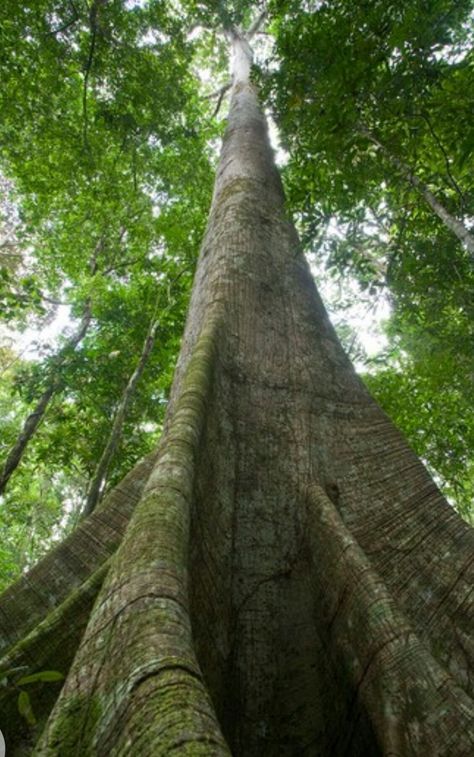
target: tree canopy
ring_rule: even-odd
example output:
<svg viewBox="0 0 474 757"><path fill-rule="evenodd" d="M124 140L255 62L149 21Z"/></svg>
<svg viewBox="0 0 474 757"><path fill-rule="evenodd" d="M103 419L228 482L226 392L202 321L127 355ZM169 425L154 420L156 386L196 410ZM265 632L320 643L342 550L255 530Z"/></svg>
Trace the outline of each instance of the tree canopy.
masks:
<svg viewBox="0 0 474 757"><path fill-rule="evenodd" d="M0 571L5 585L77 523L151 326L155 325L154 341L123 417L123 425L99 492L107 491L157 442L180 340L196 258L210 203L217 141L222 132L221 104L228 76L222 38L215 31L224 23L245 23L256 4L102 0L8 0L2 5L0 29L1 118L0 123L1 218L0 239L0 314L5 346L1 350L0 461L4 466L29 417L38 421L5 485L1 505ZM467 519L472 518L474 426L473 414L474 260L468 238L474 234L472 2L439 0L298 3L273 0L268 4L266 25L256 44L258 57L254 72L287 154L283 175L289 206L299 225L305 250L333 280L355 281L367 302L386 297L392 313L386 325L387 346L376 356L362 358L362 369L370 389L435 474L452 503ZM348 351L357 335L341 327ZM329 290L330 305L336 314L343 304ZM24 354L20 342L37 340L35 349Z"/></svg>

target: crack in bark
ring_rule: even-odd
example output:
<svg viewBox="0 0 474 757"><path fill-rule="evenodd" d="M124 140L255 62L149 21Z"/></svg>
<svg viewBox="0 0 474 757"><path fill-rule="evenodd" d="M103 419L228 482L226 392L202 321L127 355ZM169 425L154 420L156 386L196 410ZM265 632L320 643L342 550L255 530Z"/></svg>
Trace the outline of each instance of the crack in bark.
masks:
<svg viewBox="0 0 474 757"><path fill-rule="evenodd" d="M158 668L158 669L145 673L133 682L129 690L129 694L131 694L144 683L151 678L156 678L170 671L181 671L185 673L185 675L195 679L202 683L203 681L202 674L185 665L182 663L170 663ZM168 685L183 685L182 681L169 682L171 683Z"/></svg>

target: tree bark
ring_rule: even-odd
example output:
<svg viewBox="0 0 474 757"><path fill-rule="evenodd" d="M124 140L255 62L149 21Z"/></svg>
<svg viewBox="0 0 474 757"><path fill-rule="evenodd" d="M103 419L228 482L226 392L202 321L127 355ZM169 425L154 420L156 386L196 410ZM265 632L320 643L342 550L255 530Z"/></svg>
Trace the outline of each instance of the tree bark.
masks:
<svg viewBox="0 0 474 757"><path fill-rule="evenodd" d="M469 755L473 750L472 610L473 532L443 500L426 470L356 376L337 339L318 296L295 231L284 210L282 189L253 85L242 72L234 78L230 110L206 236L202 246L183 343L158 456L144 493L110 566L70 671L34 755L239 755L249 757L268 755ZM237 33L234 40L239 61L246 48Z"/></svg>
<svg viewBox="0 0 474 757"><path fill-rule="evenodd" d="M101 496L109 467L122 436L123 425L138 383L142 375L149 357L152 351L158 326L158 321L154 321L150 325L139 360L126 386L113 421L111 431L103 452L95 471L88 491L85 505L83 511L83 516L89 515L95 508Z"/></svg>
<svg viewBox="0 0 474 757"><path fill-rule="evenodd" d="M138 463L126 477L111 491L93 514L82 522L70 535L54 548L27 573L11 585L0 597L0 655L4 655L61 604L107 561L120 543L133 510L139 500L156 458L156 453L152 453Z"/></svg>
<svg viewBox="0 0 474 757"><path fill-rule="evenodd" d="M16 755L30 753L32 734L27 722L21 717L14 693L19 693L16 681L23 676L53 670L60 673L67 672L79 644L95 600L108 569L108 562L104 562L99 568L76 589L69 592L65 600L53 610L49 609L47 616L0 660L0 668L4 682L0 690L0 710L2 714L2 732L11 752ZM33 712L36 719L43 723L49 714L60 690L60 684L35 686L31 694Z"/></svg>
<svg viewBox="0 0 474 757"><path fill-rule="evenodd" d="M29 675L51 669L66 675L86 626L95 600L108 570L110 557L120 542L134 507L139 499L157 456L153 453L145 458L110 492L92 515L80 524L76 530L0 597L0 671L5 683L0 689L1 728L11 753L16 755L31 754L36 729L32 731L18 710L17 698L19 691L14 682L23 675ZM31 690L33 711L40 724L44 724L59 693L60 684L39 684Z"/></svg>
<svg viewBox="0 0 474 757"><path fill-rule="evenodd" d="M67 341L56 358L53 373L48 386L39 399L35 407L25 420L23 427L15 443L8 454L0 478L0 495L4 492L10 478L20 463L27 447L41 422L52 398L61 386L61 381L57 373L64 361L64 355L71 350L75 349L84 337L89 327L92 315L90 301L86 306L78 328Z"/></svg>
<svg viewBox="0 0 474 757"><path fill-rule="evenodd" d="M439 201L422 181L411 171L407 165L391 152L386 146L382 144L370 130L363 126L359 128L360 133L380 149L390 162L423 198L433 211L450 231L454 234L469 253L471 258L474 260L474 237L464 225L464 224L453 216Z"/></svg>

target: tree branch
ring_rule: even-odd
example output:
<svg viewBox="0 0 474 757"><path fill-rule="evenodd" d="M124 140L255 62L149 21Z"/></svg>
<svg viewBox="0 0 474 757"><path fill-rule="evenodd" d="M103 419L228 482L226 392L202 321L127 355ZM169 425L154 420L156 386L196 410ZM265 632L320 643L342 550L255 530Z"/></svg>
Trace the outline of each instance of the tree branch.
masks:
<svg viewBox="0 0 474 757"><path fill-rule="evenodd" d="M265 8L250 27L247 32L245 36L248 41L249 41L259 32L262 25L266 19L268 14L267 9Z"/></svg>
<svg viewBox="0 0 474 757"><path fill-rule="evenodd" d="M208 100L216 98L214 97L218 97L222 94L223 90L224 92L228 90L232 85L232 84L231 80L224 85L211 93L207 95L205 95L203 99Z"/></svg>
<svg viewBox="0 0 474 757"><path fill-rule="evenodd" d="M91 34L91 40L88 57L84 70L83 93L83 133L84 145L87 146L88 115L87 110L87 99L88 83L94 56L97 37L97 22L98 12L100 5L104 5L108 0L94 0L90 8L89 17L89 23Z"/></svg>
<svg viewBox="0 0 474 757"><path fill-rule="evenodd" d="M219 97L216 106L212 115L212 118L214 118L218 115L225 93L232 87L231 83L228 83L221 88Z"/></svg>
<svg viewBox="0 0 474 757"><path fill-rule="evenodd" d="M460 206L461 214L463 215L465 203L465 200L463 192L452 174L449 157L445 148L426 113L420 113L420 115L426 123L435 141L443 155L445 163L447 175L450 182L454 189L458 194L460 198Z"/></svg>
<svg viewBox="0 0 474 757"><path fill-rule="evenodd" d="M53 29L48 32L46 36L54 36L61 33L65 31L76 23L79 19L80 15L74 3L70 0L70 5L73 11L73 17L70 21L66 22L61 26L56 29Z"/></svg>
<svg viewBox="0 0 474 757"><path fill-rule="evenodd" d="M59 373L69 351L74 351L84 337L92 320L91 303L90 298L86 303L78 329L70 336L53 360L53 371L49 384L40 397L32 411L27 417L17 438L7 455L0 477L0 493L3 493L11 476L19 465L23 457L25 451L43 418L45 414L51 399L61 386L61 380Z"/></svg>

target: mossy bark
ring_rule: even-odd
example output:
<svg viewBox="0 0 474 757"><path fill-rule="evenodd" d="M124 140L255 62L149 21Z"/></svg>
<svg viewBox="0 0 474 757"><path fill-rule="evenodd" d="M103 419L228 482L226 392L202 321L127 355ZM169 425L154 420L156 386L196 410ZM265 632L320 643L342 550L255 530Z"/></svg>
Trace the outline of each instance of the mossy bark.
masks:
<svg viewBox="0 0 474 757"><path fill-rule="evenodd" d="M245 757L295 755L469 755L474 749L472 610L473 532L449 507L408 445L369 395L344 354L318 296L293 227L284 210L283 194L254 87L241 79L235 84L207 232L201 252L184 339L160 451L143 495L110 566L70 672L34 754L41 755L103 755L232 754Z"/></svg>
<svg viewBox="0 0 474 757"><path fill-rule="evenodd" d="M21 687L15 682L23 677L47 671L53 671L66 675L79 644L95 600L108 569L107 561L80 586L69 593L66 599L5 655L0 660L0 678L4 679L4 684L0 689L0 711L2 715L2 731L10 752L16 755L31 753L32 737L38 736L56 700L61 687L59 683L39 682L33 686ZM21 690L26 690L30 697L32 709L37 722L33 731L19 710L17 698Z"/></svg>
<svg viewBox="0 0 474 757"><path fill-rule="evenodd" d="M176 750L191 754L228 754L193 648L190 619L187 607L188 585L187 556L191 504L196 459L212 380L215 348L219 325L217 311L201 333L189 362L174 412L144 494L115 556L67 681L37 750L37 754L130 754L164 754Z"/></svg>
<svg viewBox="0 0 474 757"><path fill-rule="evenodd" d="M75 531L49 553L30 571L19 579L0 596L0 654L3 655L42 621L72 593L81 586L113 553L121 541L130 517L150 474L157 453L153 453L139 463L109 494L95 513L81 523Z"/></svg>

